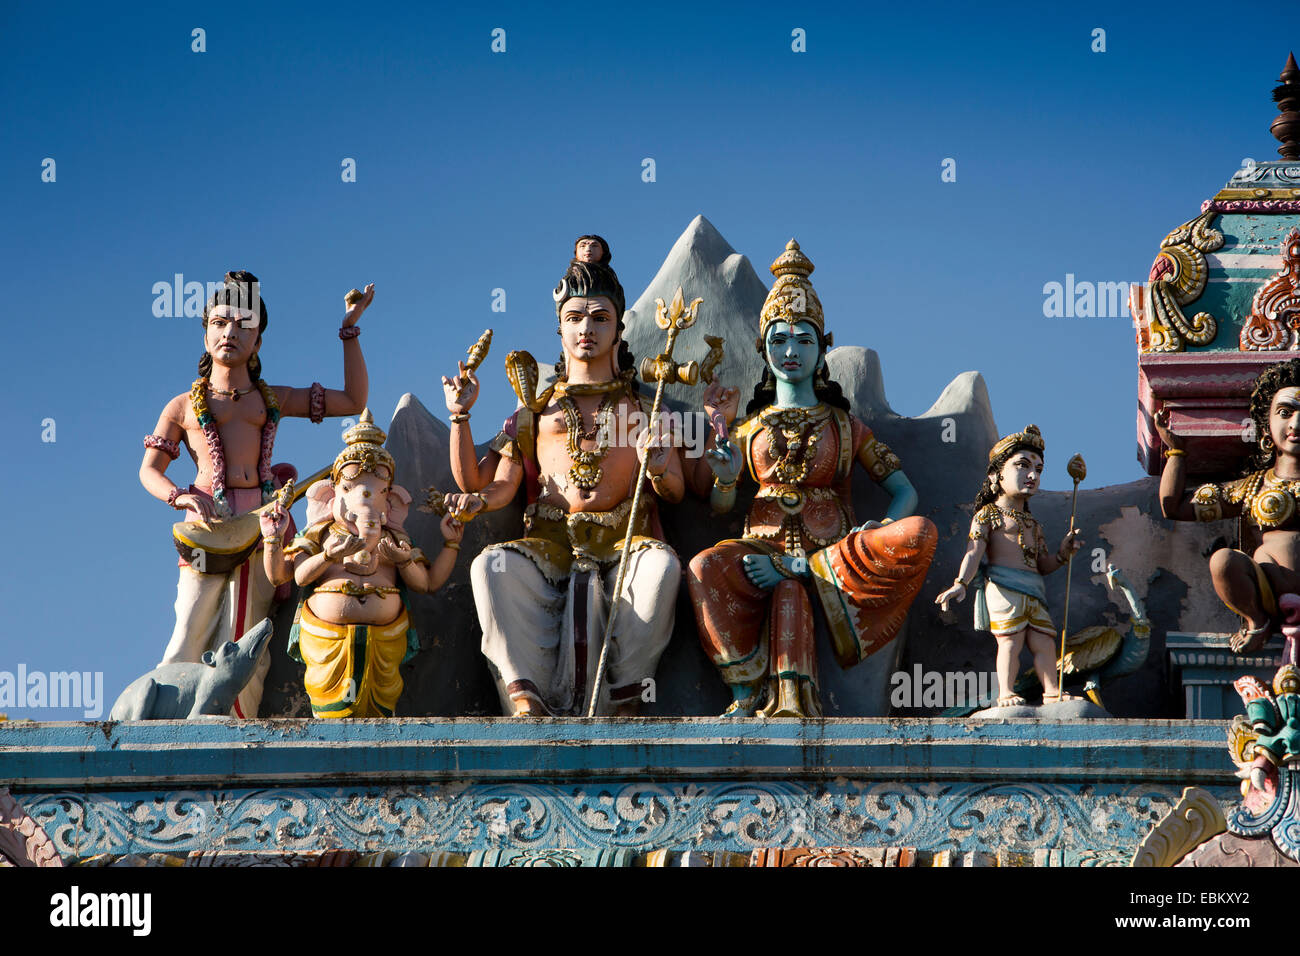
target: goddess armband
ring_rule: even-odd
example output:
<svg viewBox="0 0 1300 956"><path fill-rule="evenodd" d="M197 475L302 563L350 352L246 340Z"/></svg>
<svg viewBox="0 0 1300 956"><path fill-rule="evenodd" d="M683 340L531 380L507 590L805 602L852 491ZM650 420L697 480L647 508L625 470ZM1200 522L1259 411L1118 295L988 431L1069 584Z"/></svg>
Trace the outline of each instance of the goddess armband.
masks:
<svg viewBox="0 0 1300 956"><path fill-rule="evenodd" d="M1193 495L1191 500L1197 521L1208 522L1221 520L1223 516L1223 507L1222 490L1218 484L1208 483L1199 487Z"/></svg>

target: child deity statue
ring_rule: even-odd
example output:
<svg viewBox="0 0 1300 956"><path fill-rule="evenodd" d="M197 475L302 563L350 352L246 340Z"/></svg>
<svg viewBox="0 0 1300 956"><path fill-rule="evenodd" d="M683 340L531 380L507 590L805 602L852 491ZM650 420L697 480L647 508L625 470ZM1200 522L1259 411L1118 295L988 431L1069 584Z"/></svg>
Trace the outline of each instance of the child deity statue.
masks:
<svg viewBox="0 0 1300 956"><path fill-rule="evenodd" d="M740 539L724 540L691 560L687 577L702 646L731 690L734 698L724 717L816 717L822 714L817 685L813 600L824 610L838 664L848 668L888 644L896 636L929 568L937 542L937 529L928 519L913 514L918 498L897 456L852 414L840 388L827 374L826 353L832 338L825 330L822 306L808 277L815 267L792 239L770 269L777 278L760 313L757 347L767 366L742 419L733 425L739 410L739 390L714 383L704 393L704 409L717 428L691 473L692 490L709 496L715 512L724 513L734 507L738 477L745 471L759 485ZM852 469L856 462L893 498L884 519L855 526L851 492Z"/></svg>
<svg viewBox="0 0 1300 956"><path fill-rule="evenodd" d="M223 285L208 299L203 312L204 354L199 362L199 376L188 391L168 401L152 434L144 438L145 452L139 475L147 491L196 522L221 522L269 503L279 486L297 474L291 465L272 465L272 451L279 421L285 417L308 417L317 424L326 416L358 414L365 406L369 385L356 322L374 298L374 285L349 294L339 336L343 340L344 390L327 389L317 382L306 388L268 385L262 378L259 351L269 318L257 277L246 271L227 272ZM160 663L199 662L206 651L239 639L250 626L268 615L276 590L265 574L261 550L279 550L281 541L269 541L232 570L216 574L181 557L176 603L176 624ZM233 717L257 717L270 659L264 649L254 672L235 702ZM180 487L165 475L168 467L178 457L183 443L198 467L194 483Z"/></svg>
<svg viewBox="0 0 1300 956"><path fill-rule="evenodd" d="M1171 430L1167 407L1157 413L1155 425L1165 447L1166 462L1159 487L1162 515L1175 520L1215 521L1240 517L1241 548L1221 548L1210 555L1209 568L1213 586L1224 604L1241 618L1241 626L1229 643L1237 653L1250 653L1259 649L1280 625L1286 603L1300 604L1300 600L1286 596L1300 595L1300 509L1296 509L1300 488L1300 359L1291 359L1268 368L1258 377L1250 399L1251 422L1258 440L1258 451L1246 467L1244 476L1232 481L1201 483L1192 494L1186 495L1187 462L1183 439ZM1288 639L1285 663L1297 663L1294 643Z"/></svg>
<svg viewBox="0 0 1300 956"><path fill-rule="evenodd" d="M990 451L987 476L978 494L969 534L969 544L954 583L935 599L945 612L951 602L964 600L969 587L975 589L975 629L992 631L997 641L997 669L999 693L995 707L1023 706L1028 702L1014 691L1021 650L1027 643L1033 656L1033 668L1043 688L1043 704L1078 699L1059 688L1056 631L1047 610L1043 576L1064 566L1083 543L1071 528L1054 554L1048 551L1041 524L1029 513L1028 499L1037 492L1043 469L1045 444L1037 426L1030 424L1025 430L1002 438Z"/></svg>

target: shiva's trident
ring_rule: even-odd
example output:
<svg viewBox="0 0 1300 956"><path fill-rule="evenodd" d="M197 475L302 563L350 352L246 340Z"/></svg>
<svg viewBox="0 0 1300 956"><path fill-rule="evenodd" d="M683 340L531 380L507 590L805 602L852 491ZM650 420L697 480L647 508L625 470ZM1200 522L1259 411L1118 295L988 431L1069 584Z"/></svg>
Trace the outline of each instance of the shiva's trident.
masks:
<svg viewBox="0 0 1300 956"><path fill-rule="evenodd" d="M643 381L657 383L649 420L649 428L657 428L665 385L671 382L694 386L700 378L700 365L694 361L679 365L673 361L672 354L678 334L695 323L702 298L697 298L685 307L682 287L678 286L670 308L666 306L663 299L656 299L655 325L668 333L663 353L652 359L647 357L641 363L640 374ZM612 635L624 583L632 540L636 527L650 452L648 443L646 453L641 459L609 613L586 716L594 717L607 667Z"/></svg>

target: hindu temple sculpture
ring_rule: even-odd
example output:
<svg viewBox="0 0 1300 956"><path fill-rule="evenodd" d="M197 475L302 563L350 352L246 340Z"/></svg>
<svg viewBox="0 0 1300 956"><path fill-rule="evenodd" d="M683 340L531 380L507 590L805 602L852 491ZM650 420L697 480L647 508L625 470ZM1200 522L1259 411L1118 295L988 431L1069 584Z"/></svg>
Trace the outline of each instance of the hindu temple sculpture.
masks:
<svg viewBox="0 0 1300 956"><path fill-rule="evenodd" d="M735 505L738 479L745 472L759 485L740 539L724 540L691 559L687 578L702 645L734 695L726 717L820 717L812 600L824 610L839 665L849 668L894 639L926 574L937 543L937 530L927 518L913 515L918 498L897 457L850 410L839 386L827 375L825 354L831 343L820 302L809 278L814 266L792 239L770 268L776 279L760 313L756 347L768 366L739 422L739 390L714 383L704 393L704 409L715 424L705 455L695 461L691 475L693 490L709 497L715 512L725 513ZM856 462L893 497L884 519L855 525L850 480Z"/></svg>
<svg viewBox="0 0 1300 956"><path fill-rule="evenodd" d="M1029 500L1038 490L1044 463L1045 444L1038 428L1031 424L1024 431L1005 436L990 450L987 475L976 498L968 546L953 584L935 599L945 611L953 601L961 602L972 587L975 594L975 628L992 632L997 642L998 708L1022 706L1028 702L1015 689L1020 652L1027 645L1033 657L1033 669L1043 690L1043 704L1078 699L1064 692L1060 683L1055 629L1047 609L1043 576L1064 567L1083 543L1072 526L1054 552L1049 551L1041 524L1029 513Z"/></svg>
<svg viewBox="0 0 1300 956"><path fill-rule="evenodd" d="M1170 412L1166 407L1155 415L1155 427L1165 447L1166 462L1159 487L1163 516L1178 520L1216 521L1239 516L1240 540L1238 548L1221 548L1210 555L1210 577L1221 600L1241 618L1241 626L1230 642L1232 649L1244 654L1257 650L1281 624L1287 596L1300 595L1300 514L1297 510L1297 497L1300 493L1300 359L1292 359L1270 367L1260 375L1251 394L1249 409L1258 451L1247 464L1244 476L1230 481L1201 483L1191 495L1186 493L1187 469L1184 439L1169 426ZM1286 663L1296 663L1295 641L1287 640Z"/></svg>
<svg viewBox="0 0 1300 956"><path fill-rule="evenodd" d="M258 353L269 318L256 275L243 271L227 273L222 287L209 297L203 312L204 354L199 363L199 375L188 392L174 397L165 407L152 434L146 437L140 479L147 491L185 514L190 521L174 532L181 555L174 628L161 663L199 662L205 652L237 639L256 622L267 616L277 591L265 575L255 518L233 527L238 518L270 502L279 486L297 473L292 465L271 465L273 444L282 417L306 417L318 423L326 416L357 414L366 406L369 380L358 340L358 320L374 298L374 284L349 292L339 336L343 343L345 385L341 392L314 382L308 389L268 385L262 378ZM237 698L232 713L239 717L257 717L269 660L264 650L255 670ZM166 476L167 467L178 457L183 443L196 463L198 473L192 485L179 486ZM248 525L248 541L231 542L220 532ZM214 536L221 542L209 547L208 542Z"/></svg>
<svg viewBox="0 0 1300 956"><path fill-rule="evenodd" d="M476 374L461 362L457 376L442 378L451 424L451 473L464 494L447 496L447 507L466 518L510 504L522 484L526 488L525 537L486 548L471 565L471 580L482 633L482 649L496 677L504 711L517 716L578 714L589 711L587 700L599 667L606 616L614 610L609 594L627 606L617 615L608 646L607 679L594 705L598 714L634 715L672 633L681 564L659 530L654 500L680 501L685 487L674 435L661 423L637 429L627 423L645 414L648 403L636 388L632 356L623 339L624 292L610 263L609 245L598 236L584 236L575 244L574 257L553 294L563 351L552 383L538 393L538 363L526 352L510 352L505 365L520 405L492 441L490 454L477 462L468 418L480 388ZM650 494L630 527L638 474L644 459ZM621 596L616 581L625 539L630 541Z"/></svg>
<svg viewBox="0 0 1300 956"><path fill-rule="evenodd" d="M464 527L449 513L440 524L445 546L431 563L402 528L412 496L394 481L395 461L383 446L386 438L366 408L358 423L344 433L345 448L333 462L329 481L316 483L308 493L307 528L282 552L280 545L289 522L288 512L277 506L261 516L266 574L275 586L294 579L303 591L289 639L289 655L305 664L305 683L314 717L325 718L392 716L403 686L399 667L417 653L420 643L410 620L405 591L424 593L439 590L453 571Z"/></svg>

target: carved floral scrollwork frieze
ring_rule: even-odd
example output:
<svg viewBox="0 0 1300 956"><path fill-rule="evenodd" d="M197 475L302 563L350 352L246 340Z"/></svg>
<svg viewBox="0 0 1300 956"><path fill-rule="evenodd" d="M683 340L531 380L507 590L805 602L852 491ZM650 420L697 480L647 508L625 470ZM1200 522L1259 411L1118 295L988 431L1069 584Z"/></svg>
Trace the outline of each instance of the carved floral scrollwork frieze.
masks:
<svg viewBox="0 0 1300 956"><path fill-rule="evenodd" d="M912 847L925 851L1063 850L1101 865L1124 865L1141 835L1178 799L1176 790L1155 786L959 783L904 784L841 779L825 783L720 781L676 783L629 782L594 785L524 784L458 784L361 788L277 789L194 792L54 793L29 795L28 807L66 857L83 859L96 854L187 853L196 849L254 852L306 852L334 849L364 852L438 849L459 853L494 850L649 850L664 848L749 852L757 848Z"/></svg>
<svg viewBox="0 0 1300 956"><path fill-rule="evenodd" d="M1247 318L1240 333L1239 346L1242 351L1272 351L1295 350L1300 348L1300 229L1293 228L1282 241L1282 269L1262 285L1253 298L1251 313Z"/></svg>

